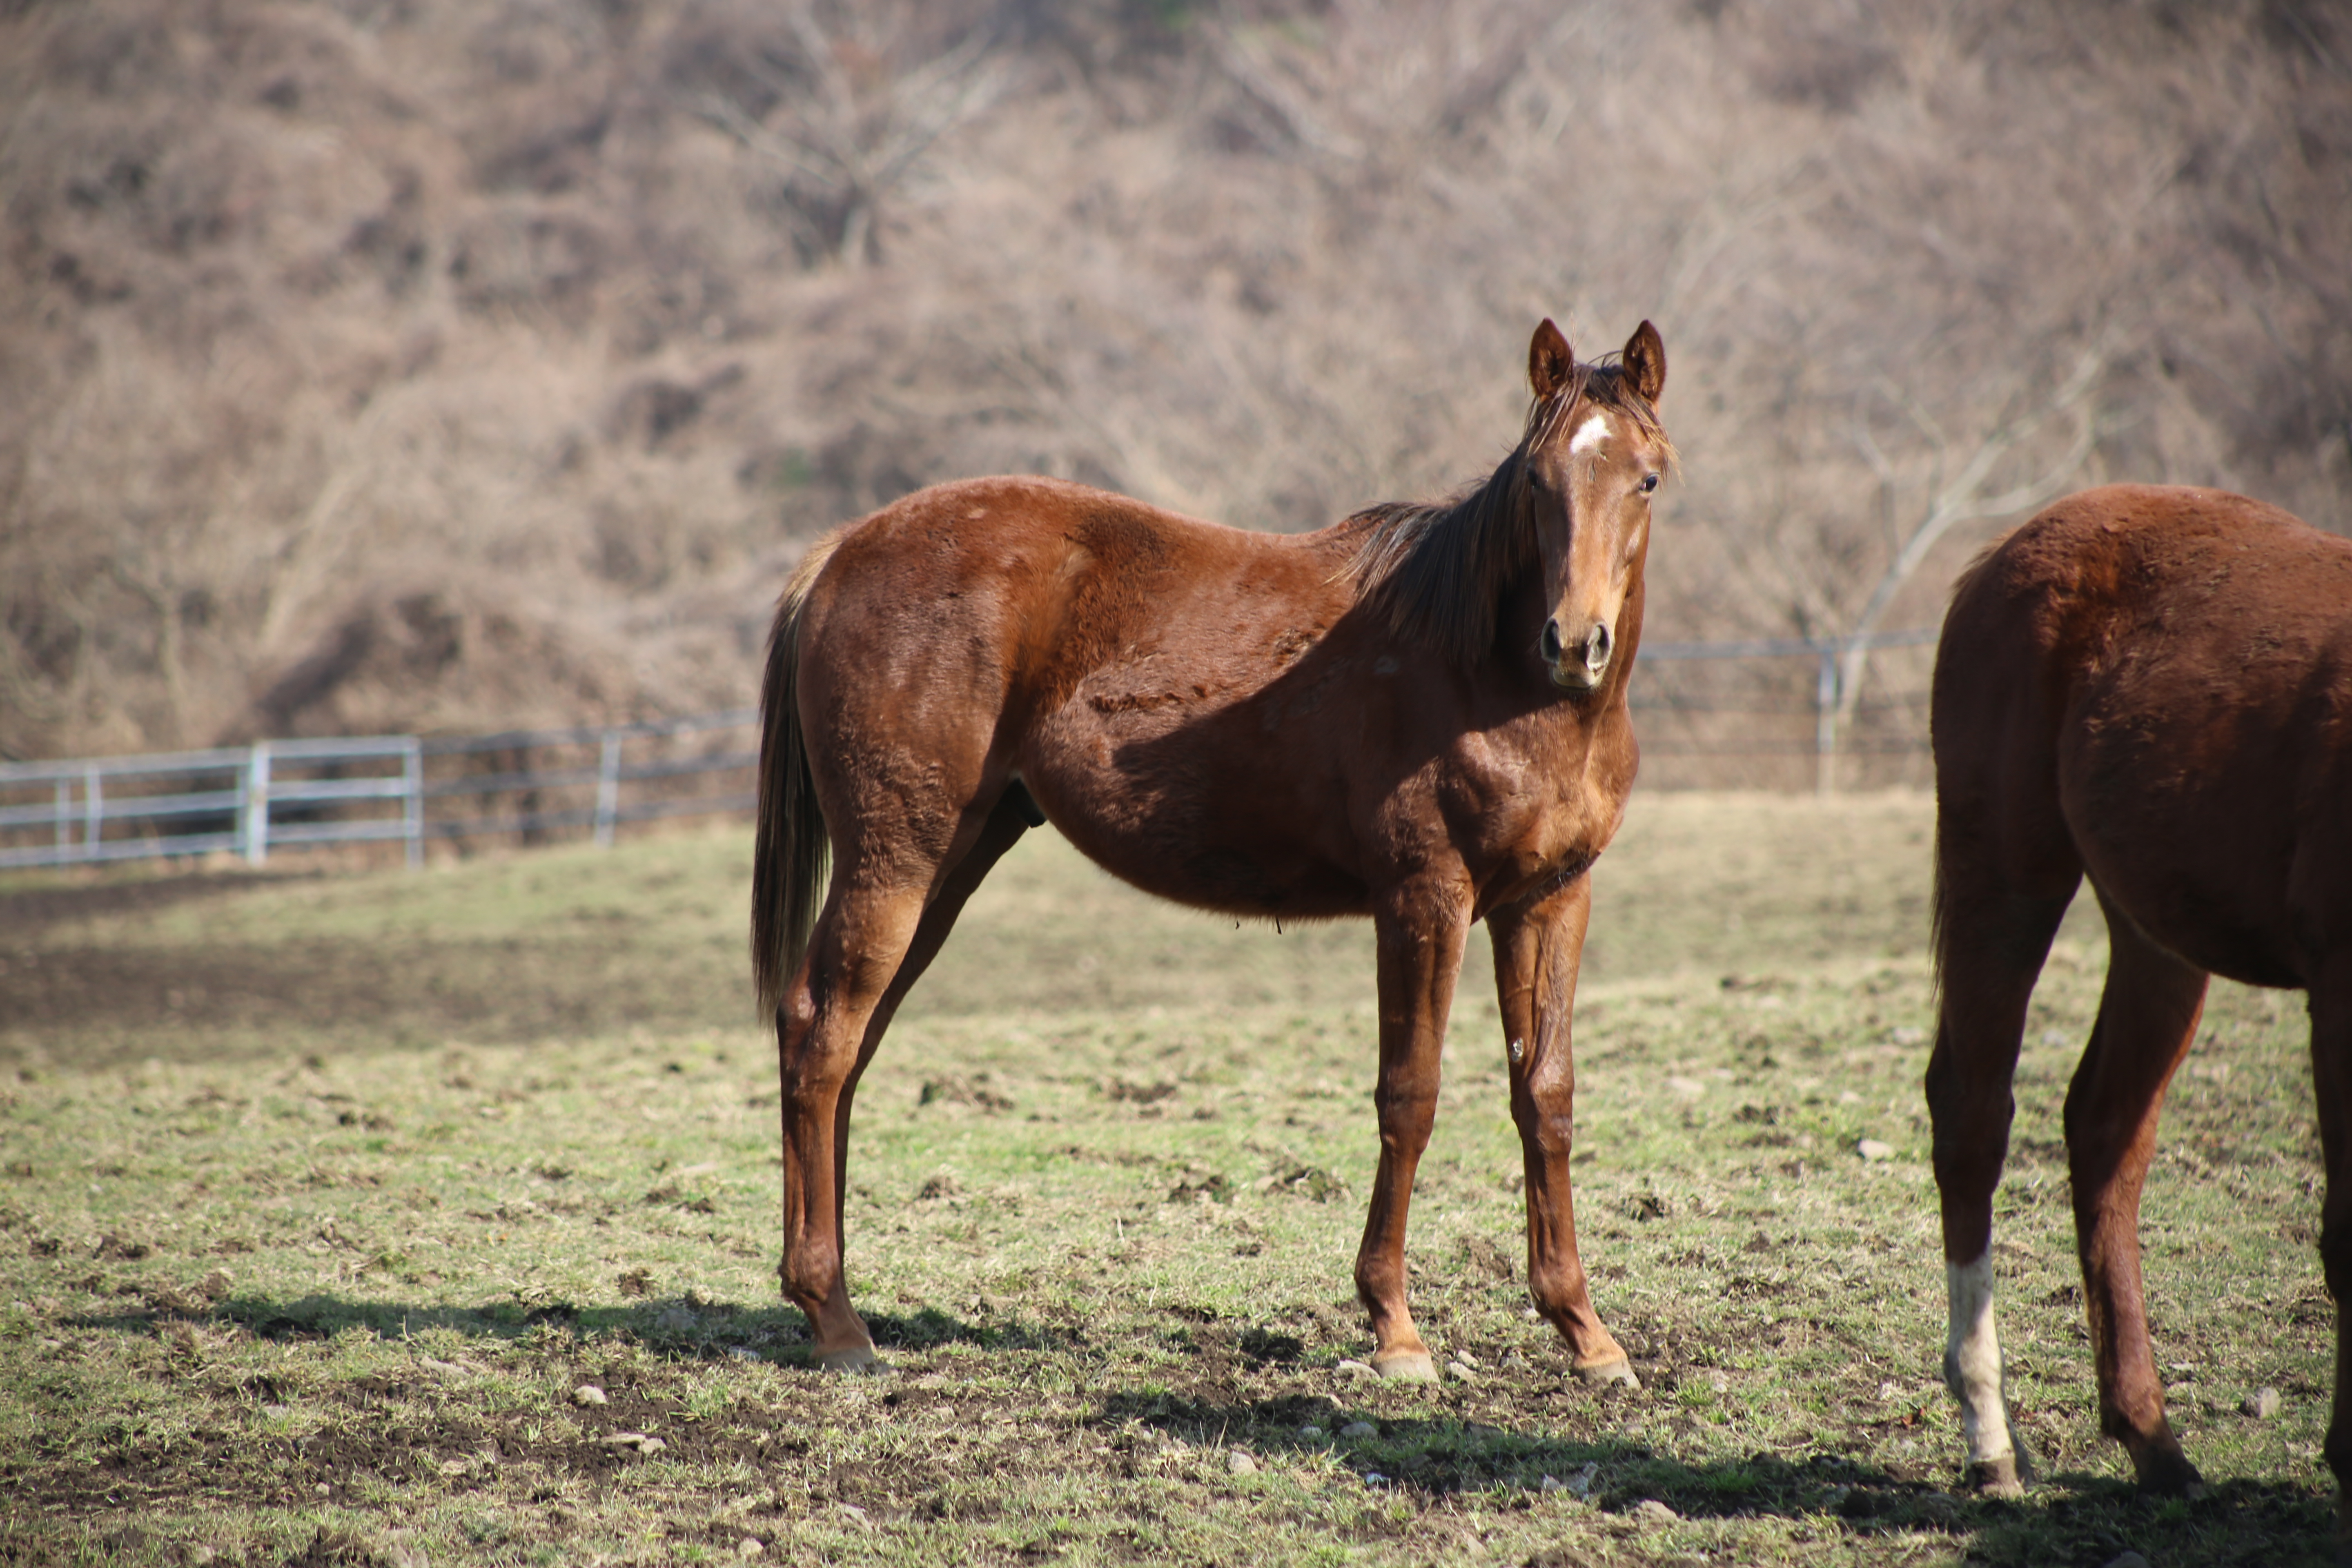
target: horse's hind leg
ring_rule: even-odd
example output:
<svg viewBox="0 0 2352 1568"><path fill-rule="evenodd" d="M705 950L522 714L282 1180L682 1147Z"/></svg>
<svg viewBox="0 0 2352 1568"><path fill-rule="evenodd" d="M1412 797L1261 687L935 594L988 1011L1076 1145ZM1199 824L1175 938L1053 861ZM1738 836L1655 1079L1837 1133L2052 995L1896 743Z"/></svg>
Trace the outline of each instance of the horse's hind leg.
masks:
<svg viewBox="0 0 2352 1568"><path fill-rule="evenodd" d="M2066 1099L2065 1123L2077 1235L2099 1388L2102 1428L2126 1445L2144 1492L2188 1494L2203 1485L2168 1426L2147 1325L2137 1230L2139 1200L2154 1149L2165 1086L2193 1039L2207 988L2207 973L2155 945L2102 896L2110 932L2110 963L2097 1021Z"/></svg>
<svg viewBox="0 0 2352 1568"><path fill-rule="evenodd" d="M2317 1108L2326 1171L2320 1244L2326 1284L2337 1307L2337 1352L2334 1402L2324 1453L2338 1481L2338 1552L2352 1544L2352 1314L2345 1307L2352 1299L2352 952L2347 952L2310 987L2309 999Z"/></svg>
<svg viewBox="0 0 2352 1568"><path fill-rule="evenodd" d="M985 819L977 840L950 871L927 905L892 978L868 1019L857 1058L843 1085L836 1105L834 1140L835 1236L844 1236L842 1211L845 1194L850 1121L857 1085L901 1004L940 951L966 902L995 864L1026 831L1029 823L1010 790Z"/></svg>
<svg viewBox="0 0 2352 1568"><path fill-rule="evenodd" d="M959 833L944 875L921 876L903 865L884 875L848 864L841 868L816 925L803 967L778 1014L782 1097L784 1250L780 1272L785 1293L810 1319L818 1363L847 1371L870 1366L876 1360L869 1331L849 1302L842 1264L842 1229L849 1119L856 1086L899 1003L935 954L971 890L1023 829L1020 816L1003 802L974 826Z"/></svg>
<svg viewBox="0 0 2352 1568"><path fill-rule="evenodd" d="M2003 1168L2013 1110L2011 1085L2031 992L2080 874L2059 874L2032 891L2021 891L1985 872L1985 860L1962 841L1948 814L1938 834L1940 1017L1925 1081L1933 1130L1933 1163L1940 1197L1949 1314L1943 1375L1961 1406L1969 1485L1996 1495L2016 1495L2032 1467L2011 1433L2002 1393L2002 1361L1994 1321L1990 1241L1992 1199Z"/></svg>
<svg viewBox="0 0 2352 1568"><path fill-rule="evenodd" d="M845 1092L860 1067L868 1024L921 920L925 890L921 886L863 884L847 868L837 872L802 968L777 1011L782 1142L783 1251L780 1272L785 1295L808 1316L819 1364L851 1371L874 1362L870 1333L849 1302L843 1272L840 1226Z"/></svg>

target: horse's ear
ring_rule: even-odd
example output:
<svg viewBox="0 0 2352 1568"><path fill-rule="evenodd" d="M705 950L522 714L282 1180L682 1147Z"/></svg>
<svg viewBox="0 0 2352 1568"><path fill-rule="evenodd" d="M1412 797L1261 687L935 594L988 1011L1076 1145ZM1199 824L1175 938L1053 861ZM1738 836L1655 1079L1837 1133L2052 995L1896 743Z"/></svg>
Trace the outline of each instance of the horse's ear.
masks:
<svg viewBox="0 0 2352 1568"><path fill-rule="evenodd" d="M1665 379L1666 364L1662 338L1653 323L1645 318L1625 345L1622 357L1623 374L1631 386L1647 402L1654 405L1658 400Z"/></svg>
<svg viewBox="0 0 2352 1568"><path fill-rule="evenodd" d="M1546 317L1535 331L1529 350L1529 380L1535 395L1538 401L1549 399L1570 380L1573 371L1573 354L1568 341L1552 320Z"/></svg>

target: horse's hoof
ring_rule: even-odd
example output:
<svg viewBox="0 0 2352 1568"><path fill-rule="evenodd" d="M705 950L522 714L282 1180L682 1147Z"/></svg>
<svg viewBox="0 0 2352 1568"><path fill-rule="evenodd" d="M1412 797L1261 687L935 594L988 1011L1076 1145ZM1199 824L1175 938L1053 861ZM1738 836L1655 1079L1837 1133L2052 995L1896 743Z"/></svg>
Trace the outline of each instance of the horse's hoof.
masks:
<svg viewBox="0 0 2352 1568"><path fill-rule="evenodd" d="M2147 1497L2197 1499L2207 1496L2208 1488L2200 1472L2181 1453L2176 1449L2168 1452L2159 1451L2149 1454L2138 1468L2137 1489L2141 1495Z"/></svg>
<svg viewBox="0 0 2352 1568"><path fill-rule="evenodd" d="M817 1352L814 1358L814 1364L822 1371L851 1374L885 1375L892 1369L880 1358L869 1343L836 1351Z"/></svg>
<svg viewBox="0 0 2352 1568"><path fill-rule="evenodd" d="M1597 1386L1616 1385L1637 1391L1643 1386L1628 1358L1621 1355L1612 1359L1572 1367L1573 1374L1585 1384Z"/></svg>
<svg viewBox="0 0 2352 1568"><path fill-rule="evenodd" d="M2026 1490L2016 1455L2012 1454L1993 1459L1972 1462L1968 1468L1966 1480L1967 1489L1986 1498L2011 1500L2021 1498Z"/></svg>
<svg viewBox="0 0 2352 1568"><path fill-rule="evenodd" d="M1375 1373L1383 1379L1401 1382L1436 1383L1440 1378L1433 1358L1425 1352L1393 1352L1374 1354L1370 1363Z"/></svg>

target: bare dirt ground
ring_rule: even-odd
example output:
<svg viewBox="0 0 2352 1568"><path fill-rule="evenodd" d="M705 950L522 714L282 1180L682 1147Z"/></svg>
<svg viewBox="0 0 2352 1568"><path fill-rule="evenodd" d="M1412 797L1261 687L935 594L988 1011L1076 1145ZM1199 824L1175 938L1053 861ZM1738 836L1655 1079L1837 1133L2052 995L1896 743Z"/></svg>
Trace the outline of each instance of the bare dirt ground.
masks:
<svg viewBox="0 0 2352 1568"><path fill-rule="evenodd" d="M1598 1304L1635 1357L1640 1394L1583 1390L1525 1306L1516 1147L1481 952L1457 1004L1439 1123L1413 1212L1414 1307L1450 1371L1434 1388L1391 1388L1352 1371L1369 1343L1346 1275L1371 1165L1369 944L1360 929L1239 930L1137 900L1043 837L1007 861L895 1030L860 1098L849 1209L852 1283L897 1373L847 1383L809 1368L801 1319L777 1300L772 1047L740 1012L743 834L732 829L361 877L20 879L0 891L0 1045L16 1068L0 1109L0 1561L256 1563L725 1560L920 1563L2097 1563L2131 1548L2163 1564L2326 1562L2334 1489L2319 1457L2334 1317L2313 1257L2317 1164L2295 999L2226 989L2172 1097L2143 1235L2173 1418L2215 1489L2198 1503L2140 1504L2093 1413L2056 1114L2101 970L2095 925L2063 935L2030 1024L1997 1250L2015 1413L2045 1479L2019 1504L1957 1494L1958 1432L1937 1375L1943 1298L1918 1080L1928 1016L1920 922L1926 801L1650 796L1602 865L1599 965L1580 1003L1579 1209ZM31 987L18 963L127 974L181 949L265 956L264 1005Z"/></svg>

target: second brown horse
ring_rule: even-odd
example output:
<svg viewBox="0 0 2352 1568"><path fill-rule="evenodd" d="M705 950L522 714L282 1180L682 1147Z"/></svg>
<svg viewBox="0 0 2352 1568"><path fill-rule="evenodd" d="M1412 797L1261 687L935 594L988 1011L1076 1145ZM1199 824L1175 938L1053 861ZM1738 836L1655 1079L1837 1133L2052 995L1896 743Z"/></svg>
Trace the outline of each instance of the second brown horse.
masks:
<svg viewBox="0 0 2352 1568"><path fill-rule="evenodd" d="M1993 1303L1992 1216L2014 1110L2011 1087L2033 985L2069 903L2087 879L2105 915L2110 952L2104 994L2063 1114L2101 1426L2126 1446L2144 1490L2180 1495L2203 1486L2169 1426L2147 1322L2137 1223L2168 1083L2194 1041L2210 975L2306 992L2326 1184L2319 1245L2327 1289L2339 1304L2337 1379L2326 1455L2341 1485L2352 1482L2352 1321L2340 1309L2352 1289L2352 544L2258 501L2212 489L2116 484L2053 504L1988 552L1961 577L1944 626L1931 695L1938 811L1935 929L1941 1018L1927 1076L1949 1296L1946 1376L1960 1403L1972 1483L1993 1493L2014 1494L2031 1474L2008 1415Z"/></svg>
<svg viewBox="0 0 2352 1568"><path fill-rule="evenodd" d="M1384 1375L1432 1379L1436 1368L1408 1310L1403 1250L1410 1191L1433 1122L1444 1032L1469 924L1484 918L1493 940L1514 1118L1524 1144L1530 1292L1587 1378L1633 1382L1628 1358L1592 1309L1577 1248L1570 1179L1573 1082L1569 1017L1590 908L1589 869L1618 828L1637 763L1625 689L1640 632L1652 498L1673 455L1654 411L1666 371L1660 336L1645 321L1612 365L1580 363L1549 320L1529 345L1533 403L1519 443L1483 484L1447 504L1378 506L1315 534L1272 536L1194 521L1112 494L1040 479L984 479L917 492L814 547L782 596L766 671L753 920L754 969L778 1032L782 1094L783 1290L808 1315L820 1363L852 1370L876 1359L843 1276L842 1211L852 1097L893 1016L992 865L1031 826L1050 821L1097 863L1143 889L1204 909L1258 918L1371 917L1377 952L1380 1158L1355 1273Z"/></svg>

